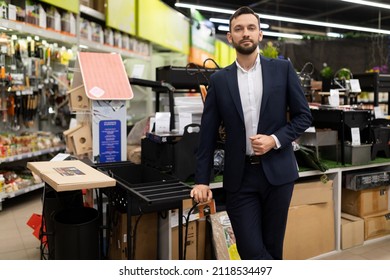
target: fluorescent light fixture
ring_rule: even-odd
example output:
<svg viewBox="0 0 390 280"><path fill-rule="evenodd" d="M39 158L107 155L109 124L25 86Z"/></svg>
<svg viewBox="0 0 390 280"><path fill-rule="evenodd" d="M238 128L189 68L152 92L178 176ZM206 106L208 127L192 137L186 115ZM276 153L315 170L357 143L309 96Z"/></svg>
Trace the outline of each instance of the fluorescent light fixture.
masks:
<svg viewBox="0 0 390 280"><path fill-rule="evenodd" d="M343 34L332 32L327 32L327 34L325 34L329 37L338 38L343 38L344 36Z"/></svg>
<svg viewBox="0 0 390 280"><path fill-rule="evenodd" d="M88 49L89 47L85 45L80 44L79 47L82 49Z"/></svg>
<svg viewBox="0 0 390 280"><path fill-rule="evenodd" d="M390 35L390 30L387 30L371 28L341 24L330 23L328 22L323 22L308 20L292 18L287 17L259 14L260 18L278 21L290 22L294 23L310 25L315 26L329 27L331 28L342 29L358 31L362 32L377 33ZM205 6L191 4L179 3L175 3L175 7L187 8L213 12L220 13L228 14L232 14L236 11L233 10L217 8Z"/></svg>
<svg viewBox="0 0 390 280"><path fill-rule="evenodd" d="M390 9L390 5L388 4L379 3L370 1L351 0L342 0L340 1L349 2L355 4L357 4L369 6L381 8L388 9Z"/></svg>
<svg viewBox="0 0 390 280"><path fill-rule="evenodd" d="M303 37L302 35L287 33L271 32L267 31L263 31L263 35L266 36L277 37L295 39L303 39ZM223 31L229 31L229 26L225 25L219 25L218 28L218 30Z"/></svg>
<svg viewBox="0 0 390 280"><path fill-rule="evenodd" d="M216 23L225 24L229 25L229 20L227 19L212 18L208 19L212 22ZM267 29L269 28L269 24L261 23L260 24L260 28L263 29Z"/></svg>
<svg viewBox="0 0 390 280"><path fill-rule="evenodd" d="M287 33L272 32L268 31L263 31L263 35L265 36L276 37L288 38L293 39L299 39L299 40L303 39L303 37L302 35Z"/></svg>

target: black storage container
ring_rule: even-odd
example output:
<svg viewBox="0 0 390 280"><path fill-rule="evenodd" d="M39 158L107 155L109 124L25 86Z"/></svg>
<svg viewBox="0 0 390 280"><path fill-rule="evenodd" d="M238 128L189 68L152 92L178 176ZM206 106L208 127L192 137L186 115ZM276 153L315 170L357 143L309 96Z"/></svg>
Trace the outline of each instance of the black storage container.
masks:
<svg viewBox="0 0 390 280"><path fill-rule="evenodd" d="M95 260L99 259L99 213L96 209L87 207L82 207L78 208L64 209L57 212L54 217L55 225L55 260Z"/></svg>
<svg viewBox="0 0 390 280"><path fill-rule="evenodd" d="M44 230L43 235L48 237L47 238L48 259L54 259L55 257L54 224L54 215L59 211L64 209L79 208L83 206L83 202L82 191L80 190L62 192L58 192L46 184L44 190L43 216L44 220Z"/></svg>

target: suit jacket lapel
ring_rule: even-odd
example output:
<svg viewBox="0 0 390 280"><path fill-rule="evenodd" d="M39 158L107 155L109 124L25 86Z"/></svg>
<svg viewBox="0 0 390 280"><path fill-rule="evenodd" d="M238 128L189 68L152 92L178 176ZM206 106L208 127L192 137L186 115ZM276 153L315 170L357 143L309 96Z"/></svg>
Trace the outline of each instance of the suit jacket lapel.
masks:
<svg viewBox="0 0 390 280"><path fill-rule="evenodd" d="M224 69L228 70L226 72L226 76L227 82L229 89L229 93L230 93L235 105L238 112L240 116L242 121L244 122L244 118L243 113L241 101L239 91L237 76L237 66L235 61L234 63Z"/></svg>
<svg viewBox="0 0 390 280"><path fill-rule="evenodd" d="M271 83L272 80L276 78L274 63L272 63L272 59L268 59L261 56L260 57L262 71L263 93L260 112L260 119L262 113L265 109L269 98Z"/></svg>

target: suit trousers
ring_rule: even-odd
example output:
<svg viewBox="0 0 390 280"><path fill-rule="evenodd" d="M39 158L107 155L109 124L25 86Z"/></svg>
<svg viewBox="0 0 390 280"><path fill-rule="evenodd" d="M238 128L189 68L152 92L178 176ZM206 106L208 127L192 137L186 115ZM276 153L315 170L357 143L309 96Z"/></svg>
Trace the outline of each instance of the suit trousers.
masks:
<svg viewBox="0 0 390 280"><path fill-rule="evenodd" d="M266 259L270 260L275 259L281 260L283 257L283 244L287 220L288 212L294 186L294 182L278 186L271 185L266 178L261 163L257 164L251 164L247 162L245 165L245 172L238 192L226 192L226 210L232 226L236 240L237 249L241 259L245 260L258 259Z"/></svg>

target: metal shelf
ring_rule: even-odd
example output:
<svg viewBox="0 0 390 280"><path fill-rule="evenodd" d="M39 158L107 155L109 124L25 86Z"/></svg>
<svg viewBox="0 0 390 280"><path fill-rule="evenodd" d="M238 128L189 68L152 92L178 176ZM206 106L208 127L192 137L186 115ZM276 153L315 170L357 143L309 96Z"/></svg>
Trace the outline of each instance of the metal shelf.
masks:
<svg viewBox="0 0 390 280"><path fill-rule="evenodd" d="M80 5L80 13L84 14L96 19L103 21L107 20L106 19L104 14L94 9L84 5Z"/></svg>
<svg viewBox="0 0 390 280"><path fill-rule="evenodd" d="M5 28L10 29L7 33L15 33L27 35L32 36L36 35L40 37L40 38L44 38L51 41L60 42L65 45L69 46L76 45L78 40L76 36L72 36L64 34L60 32L54 31L29 24L22 22L15 21L3 19L0 19L0 25Z"/></svg>
<svg viewBox="0 0 390 280"><path fill-rule="evenodd" d="M146 55L139 54L135 52L117 47L109 46L85 39L79 38L78 34L73 36L62 33L61 32L43 28L33 25L22 22L15 21L3 19L0 19L0 26L9 29L3 32L10 34L15 34L29 36L34 36L36 35L47 40L51 43L55 43L69 47L83 45L88 47L88 49L95 51L102 52L113 53L112 52L120 54L124 58L138 58L143 59L148 61L152 58ZM95 15L98 19L100 18L98 14Z"/></svg>
<svg viewBox="0 0 390 280"><path fill-rule="evenodd" d="M80 38L79 43L81 45L87 46L88 47L87 51L105 52L110 53L116 53L120 54L123 58L139 58L150 61L152 59L148 56L145 56L129 50L127 50L117 47L110 46L96 42Z"/></svg>
<svg viewBox="0 0 390 280"><path fill-rule="evenodd" d="M29 192L42 188L44 185L43 181L42 183L40 183L23 188L16 191L7 193L8 192L2 191L4 192L0 192L0 211L2 211L2 202L7 198L12 198Z"/></svg>
<svg viewBox="0 0 390 280"><path fill-rule="evenodd" d="M0 158L0 164L6 162L12 162L16 161L30 158L47 154L54 152L57 152L65 149L65 147L66 146L62 145L61 146L49 148L50 149L45 149L32 152L28 153L20 154L17 155L4 158Z"/></svg>

